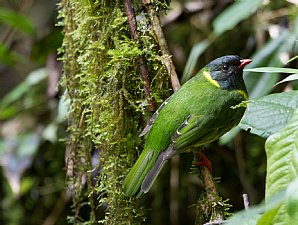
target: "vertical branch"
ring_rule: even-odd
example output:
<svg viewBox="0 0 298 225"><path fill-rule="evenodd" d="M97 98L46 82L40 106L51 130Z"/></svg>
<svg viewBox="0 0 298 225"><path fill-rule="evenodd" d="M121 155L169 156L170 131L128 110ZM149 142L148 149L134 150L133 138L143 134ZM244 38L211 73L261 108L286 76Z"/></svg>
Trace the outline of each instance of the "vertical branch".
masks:
<svg viewBox="0 0 298 225"><path fill-rule="evenodd" d="M199 166L198 170L199 168L198 176L200 175L201 178L203 182L203 184L205 188L205 193L206 193L203 199L203 201L199 201L197 205L196 215L196 219L195 223L196 225L200 225L206 222L206 221L215 222L215 223L223 221L224 217L225 204L222 202L217 192L213 177L208 167L206 166ZM202 162L203 163L208 165L210 163L208 158L202 153L202 148L201 148L198 153L199 157L201 158ZM196 157L194 161L197 161Z"/></svg>
<svg viewBox="0 0 298 225"><path fill-rule="evenodd" d="M138 59L140 66L140 70L141 76L144 82L144 87L146 98L147 98L148 108L149 111L155 111L155 103L151 96L150 91L150 81L148 72L145 61L145 57L143 55ZM132 7L131 0L125 0L125 9L128 19L128 23L130 28L131 36L134 41L137 41L138 39L137 29L135 15L134 11Z"/></svg>
<svg viewBox="0 0 298 225"><path fill-rule="evenodd" d="M249 208L249 202L248 195L246 194L241 195L243 196L244 208L246 210L250 209Z"/></svg>
<svg viewBox="0 0 298 225"><path fill-rule="evenodd" d="M177 91L180 87L180 83L170 54L168 48L161 26L160 20L158 15L152 4L151 5L150 0L143 0L143 4L145 5L153 27L156 40L158 43L161 51L162 57L162 62L166 68L171 81L171 84L174 91Z"/></svg>
<svg viewBox="0 0 298 225"><path fill-rule="evenodd" d="M211 216L210 221L222 221L224 218L223 206L219 201L219 196L216 190L214 180L211 173L207 167L203 166L201 166L200 169L202 176L205 189L206 190L207 200L212 208Z"/></svg>

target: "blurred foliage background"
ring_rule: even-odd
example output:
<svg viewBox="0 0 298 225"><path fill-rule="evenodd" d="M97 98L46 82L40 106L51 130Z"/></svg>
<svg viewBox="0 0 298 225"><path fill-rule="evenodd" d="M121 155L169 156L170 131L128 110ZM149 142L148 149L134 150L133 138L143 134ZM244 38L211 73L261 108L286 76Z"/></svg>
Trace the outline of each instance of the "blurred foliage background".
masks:
<svg viewBox="0 0 298 225"><path fill-rule="evenodd" d="M63 97L63 90L57 90L62 66L58 60L59 56L58 51L62 41L61 27L57 26L57 1L39 0L0 0L0 7L0 174L1 178L0 199L0 224L66 224L67 218L71 213L70 193L65 190L65 175L66 171L64 161L65 148L67 103ZM208 62L219 56L230 54L237 54L245 58L251 58L255 61L249 67L273 66L297 68L297 60L287 61L297 54L298 14L298 2L294 0L270 1L251 0L247 1L212 1L200 0L178 1L172 0L168 11L161 16L165 35L178 73L183 82ZM264 198L266 167L266 160L264 148L265 139L243 131L235 130L206 148L206 154L213 163L213 175L218 178L218 190L221 196L232 205L231 213L243 208L242 193L247 193L251 204L259 203ZM197 201L202 184L190 171L193 154L182 154L180 167L179 212L180 224L193 224L195 209L194 205ZM168 195L169 185L169 166L163 172L152 189L141 202L150 209L147 224L170 224L169 216L171 200ZM279 79L285 78L285 74L249 73L244 75L251 97L259 97L271 93L297 89L297 81L272 87Z"/></svg>

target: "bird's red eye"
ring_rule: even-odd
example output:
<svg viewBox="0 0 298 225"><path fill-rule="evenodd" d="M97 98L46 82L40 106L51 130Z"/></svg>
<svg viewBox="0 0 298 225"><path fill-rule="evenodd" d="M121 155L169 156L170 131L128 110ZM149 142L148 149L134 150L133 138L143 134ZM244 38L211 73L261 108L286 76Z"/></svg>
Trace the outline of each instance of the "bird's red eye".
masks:
<svg viewBox="0 0 298 225"><path fill-rule="evenodd" d="M229 70L229 66L227 65L223 65L222 68L224 71L228 71Z"/></svg>

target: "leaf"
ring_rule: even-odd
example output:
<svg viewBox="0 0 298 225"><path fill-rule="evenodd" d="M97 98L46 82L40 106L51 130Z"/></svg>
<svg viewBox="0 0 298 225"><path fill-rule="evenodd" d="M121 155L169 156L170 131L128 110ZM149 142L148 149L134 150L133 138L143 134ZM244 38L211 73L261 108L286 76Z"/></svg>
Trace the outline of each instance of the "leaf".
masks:
<svg viewBox="0 0 298 225"><path fill-rule="evenodd" d="M295 221L298 221L298 191L297 193L298 185L298 179L295 179L289 186L287 190L287 213L289 214L290 218L291 225L292 223L293 225Z"/></svg>
<svg viewBox="0 0 298 225"><path fill-rule="evenodd" d="M26 80L21 83L6 95L3 98L1 102L0 100L0 109L6 107L13 102L21 98L26 92L30 91L30 89L32 86L37 84L48 77L48 73L46 68L41 68L33 71L27 76ZM0 111L0 119L2 114Z"/></svg>
<svg viewBox="0 0 298 225"><path fill-rule="evenodd" d="M31 35L35 34L35 29L31 22L30 22L26 16L22 15L19 13L14 12L14 11L3 8L0 7L0 22L6 23L8 25L18 30L28 34Z"/></svg>
<svg viewBox="0 0 298 225"><path fill-rule="evenodd" d="M259 67L261 68L245 69L244 70L244 71L249 72L254 72L271 73L298 73L298 69L287 68L271 67Z"/></svg>
<svg viewBox="0 0 298 225"><path fill-rule="evenodd" d="M21 179L24 172L27 168L31 166L32 161L37 151L40 144L40 137L38 132L32 131L27 131L25 134L13 135L5 138L3 143L4 151L0 155L0 165L2 168L4 176L7 180L11 188L14 195L17 196L20 194L21 183Z"/></svg>
<svg viewBox="0 0 298 225"><path fill-rule="evenodd" d="M274 195L282 190L286 189L290 183L298 177L298 113L298 107L294 112L293 116L285 128L279 132L275 133L268 138L265 144L265 148L267 157L267 166L266 189L266 200L270 199ZM289 217L287 213L287 207L285 203L278 209L278 213L274 217L272 224L275 224L281 222L289 221ZM297 199L293 201L297 204L297 200ZM291 214L294 216L296 214Z"/></svg>
<svg viewBox="0 0 298 225"><path fill-rule="evenodd" d="M286 64L287 64L297 59L298 57L298 55L297 55L293 57L286 62ZM297 16L297 18L298 18L298 17Z"/></svg>
<svg viewBox="0 0 298 225"><path fill-rule="evenodd" d="M9 50L4 44L0 43L0 63L3 64L8 65L12 65L17 61L21 61L23 60L23 56L17 53L10 51Z"/></svg>
<svg viewBox="0 0 298 225"><path fill-rule="evenodd" d="M246 66L247 69L265 65L270 66L282 66L282 65L279 59L279 52L287 51L290 48L288 44L293 42L289 41L291 33L287 32L283 32L278 38L274 39L269 42L255 54L252 58L253 62ZM244 77L245 83L249 94L251 98L261 97L271 92L272 86L278 81L279 75L277 74L273 74L265 73L261 74L253 72L248 72L250 73L245 72Z"/></svg>
<svg viewBox="0 0 298 225"><path fill-rule="evenodd" d="M295 224L298 218L298 152L298 107L294 112L291 119L283 130L272 135L267 139L265 147L268 161L267 162L266 196L265 202L259 204L250 208L246 211L242 211L235 214L228 223L229 225L248 224L266 225L277 224Z"/></svg>
<svg viewBox="0 0 298 225"><path fill-rule="evenodd" d="M213 22L213 26L215 34L220 34L226 31L227 30L234 28L239 22L245 19L255 12L261 5L263 1L261 0L252 0L248 1L237 1L225 10L218 16L217 16Z"/></svg>
<svg viewBox="0 0 298 225"><path fill-rule="evenodd" d="M261 136L265 138L279 131L284 128L292 116L294 112L298 107L298 91L292 91L290 92L286 92L275 94L268 95L260 98L253 99L248 105L248 107L239 125L242 129L246 130L250 129L251 133Z"/></svg>
<svg viewBox="0 0 298 225"><path fill-rule="evenodd" d="M282 83L295 80L298 80L298 74L293 74L289 76L275 84L275 86Z"/></svg>
<svg viewBox="0 0 298 225"><path fill-rule="evenodd" d="M281 204L285 202L286 198L286 192L287 191L283 190L272 196L265 204L265 201L264 201L257 205L253 206L252 206L247 210L243 210L239 212L238 212L229 219L227 225L240 225L238 224L245 225L252 225L259 224L258 221L262 219L263 216L267 217L268 216L277 208L281 206ZM261 224L263 225L263 223L259 223Z"/></svg>
<svg viewBox="0 0 298 225"><path fill-rule="evenodd" d="M56 118L56 121L59 123L64 122L67 117L70 110L70 108L71 102L69 97L68 96L67 92L64 92L64 93L60 98L58 105L58 114Z"/></svg>
<svg viewBox="0 0 298 225"><path fill-rule="evenodd" d="M275 208L270 210L267 210L259 219L257 223L257 225L271 225L272 223L272 221L274 217L278 212L279 208L280 210L280 205Z"/></svg>
<svg viewBox="0 0 298 225"><path fill-rule="evenodd" d="M192 48L189 56L184 69L183 75L181 79L181 84L185 83L186 81L190 79L192 75L198 59L201 54L206 50L211 43L208 39L205 40L197 44Z"/></svg>
<svg viewBox="0 0 298 225"><path fill-rule="evenodd" d="M265 201L262 202L257 205L252 206L247 210L243 210L238 212L231 217L228 221L227 225L271 225L276 223L273 223L274 218L277 214L282 205L286 205L287 209L287 213L289 216L290 222L286 224L294 224L297 220L297 216L296 218L298 212L297 207L297 199L298 179L293 180L287 188L280 191Z"/></svg>
<svg viewBox="0 0 298 225"><path fill-rule="evenodd" d="M55 143L57 142L57 136L58 124L55 122L50 123L48 126L47 125L44 129L42 133L42 138L45 140L49 141L54 144Z"/></svg>

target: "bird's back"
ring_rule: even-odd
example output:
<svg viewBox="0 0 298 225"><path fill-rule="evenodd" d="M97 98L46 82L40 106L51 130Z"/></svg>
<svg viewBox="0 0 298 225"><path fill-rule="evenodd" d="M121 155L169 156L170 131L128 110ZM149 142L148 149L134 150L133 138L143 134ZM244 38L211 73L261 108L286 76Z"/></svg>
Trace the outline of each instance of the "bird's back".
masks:
<svg viewBox="0 0 298 225"><path fill-rule="evenodd" d="M209 142L215 140L224 133L224 132L237 124L241 118L244 112L244 108L231 109L231 106L235 106L245 99L237 90L233 91L224 90L213 85L203 76L201 72L180 88L173 96L167 105L160 112L146 138L145 149L152 149L157 152L165 150L169 146L172 137L178 128L189 115L193 115L199 118L199 119L203 128L200 134L197 135L198 144L204 145L206 140L200 140L204 135L208 134L209 130L221 128L214 138L209 138ZM189 143L190 145L195 143ZM189 146L183 146L184 148Z"/></svg>

